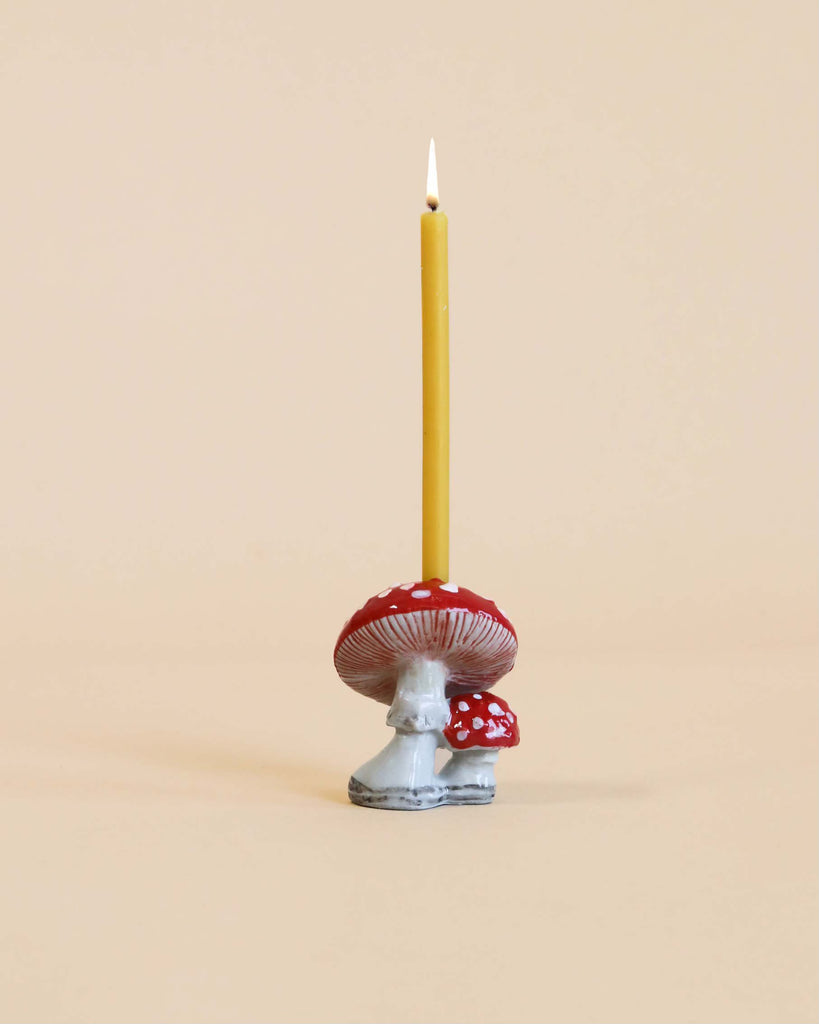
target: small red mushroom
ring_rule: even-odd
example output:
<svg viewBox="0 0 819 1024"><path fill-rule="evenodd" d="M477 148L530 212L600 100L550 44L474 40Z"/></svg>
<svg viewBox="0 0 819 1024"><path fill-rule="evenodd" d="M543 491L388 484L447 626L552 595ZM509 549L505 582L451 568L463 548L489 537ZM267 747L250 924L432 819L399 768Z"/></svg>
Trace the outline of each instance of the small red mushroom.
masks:
<svg viewBox="0 0 819 1024"><path fill-rule="evenodd" d="M514 746L519 743L519 730L516 718L506 701L495 695L487 693L474 693L469 696L450 699L450 717L444 731L444 736L453 749L462 750L478 747L497 749Z"/></svg>
<svg viewBox="0 0 819 1024"><path fill-rule="evenodd" d="M519 729L516 717L505 700L490 693L481 692L450 699L450 716L443 733L446 744L454 753L438 777L448 785L448 803L489 803L495 795L494 765L502 748L516 746L519 742Z"/></svg>

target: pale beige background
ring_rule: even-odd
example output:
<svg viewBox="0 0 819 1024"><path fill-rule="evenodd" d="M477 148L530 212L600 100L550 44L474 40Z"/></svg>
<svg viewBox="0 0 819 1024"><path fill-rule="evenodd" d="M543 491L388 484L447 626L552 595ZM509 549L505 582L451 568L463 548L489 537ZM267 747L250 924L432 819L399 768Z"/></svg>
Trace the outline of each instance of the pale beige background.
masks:
<svg viewBox="0 0 819 1024"><path fill-rule="evenodd" d="M0 378L0 735L0 1019L17 1022L799 1022L815 1020L816 262L816 5L725 0L546 3L33 2L2 4L2 374ZM330 652L340 623L375 590L419 572L419 234L428 136L437 139L443 201L451 220L453 578L500 600L520 629L520 663L501 691L521 714L524 744L503 758L496 805L408 815L365 812L345 802L347 774L387 740L382 709L348 692L333 675Z"/></svg>

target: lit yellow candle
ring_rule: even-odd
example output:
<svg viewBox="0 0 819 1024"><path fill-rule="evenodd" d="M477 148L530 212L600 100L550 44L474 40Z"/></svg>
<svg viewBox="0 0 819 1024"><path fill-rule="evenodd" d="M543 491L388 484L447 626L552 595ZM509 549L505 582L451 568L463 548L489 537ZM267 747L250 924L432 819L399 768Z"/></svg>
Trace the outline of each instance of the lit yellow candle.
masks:
<svg viewBox="0 0 819 1024"><path fill-rule="evenodd" d="M449 572L449 342L447 217L439 209L434 139L430 144L426 202L430 210L421 216L422 319L423 351L423 447L422 576L424 580L435 578L447 581Z"/></svg>

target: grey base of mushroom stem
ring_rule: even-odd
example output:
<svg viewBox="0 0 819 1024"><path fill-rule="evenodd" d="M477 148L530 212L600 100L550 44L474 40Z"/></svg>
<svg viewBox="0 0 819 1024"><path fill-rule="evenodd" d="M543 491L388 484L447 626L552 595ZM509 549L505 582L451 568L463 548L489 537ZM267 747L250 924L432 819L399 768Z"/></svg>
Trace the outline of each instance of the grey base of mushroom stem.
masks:
<svg viewBox="0 0 819 1024"><path fill-rule="evenodd" d="M486 786L474 784L467 784L463 785L455 785L447 787L447 797L445 803L452 805L480 805L492 803L495 795L495 786Z"/></svg>
<svg viewBox="0 0 819 1024"><path fill-rule="evenodd" d="M494 768L499 752L479 747L466 751L452 751L452 755L437 775L433 774L426 785L378 784L368 770L373 764L371 761L358 770L374 782L371 786L352 775L347 790L350 800L362 807L379 807L389 811L424 811L431 807L440 807L444 804L490 804L494 798ZM391 743L401 742L397 735ZM394 755L389 761L394 764ZM375 759L380 768L380 759Z"/></svg>
<svg viewBox="0 0 819 1024"><path fill-rule="evenodd" d="M395 787L380 789L373 789L363 784L353 776L349 780L348 793L350 801L360 806L391 810L423 810L445 805L471 805L488 804L494 799L495 787L472 784L445 786L431 786L414 789Z"/></svg>
<svg viewBox="0 0 819 1024"><path fill-rule="evenodd" d="M416 788L406 788L395 786L377 789L366 786L353 776L349 779L348 790L349 799L357 805L390 810L421 810L440 806L447 802L447 789L441 786L427 786Z"/></svg>
<svg viewBox="0 0 819 1024"><path fill-rule="evenodd" d="M353 774L348 785L348 794L351 801L357 805L394 810L422 810L444 805L476 805L492 803L496 791L494 767L499 755L498 749L473 748L466 750L453 750L451 758L437 775L433 775L428 784L416 787L397 785L368 785ZM367 769L372 762L362 768Z"/></svg>

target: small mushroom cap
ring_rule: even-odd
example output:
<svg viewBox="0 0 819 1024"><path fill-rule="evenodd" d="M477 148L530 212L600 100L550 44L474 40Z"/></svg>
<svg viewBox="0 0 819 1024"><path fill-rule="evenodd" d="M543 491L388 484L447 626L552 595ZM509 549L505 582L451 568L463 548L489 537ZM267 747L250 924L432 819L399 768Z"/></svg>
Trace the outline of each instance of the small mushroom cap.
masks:
<svg viewBox="0 0 819 1024"><path fill-rule="evenodd" d="M505 700L493 694L482 692L469 695L452 697L450 701L450 718L444 730L444 738L453 749L461 750L479 747L494 749L516 746L519 742L519 729L516 717Z"/></svg>
<svg viewBox="0 0 819 1024"><path fill-rule="evenodd" d="M399 672L419 657L442 662L448 671L446 690L448 696L489 688L512 669L517 651L517 639L513 626L495 603L455 584L433 579L389 588L367 602L344 626L335 647L334 664L341 679L353 689L386 704L392 703Z"/></svg>

